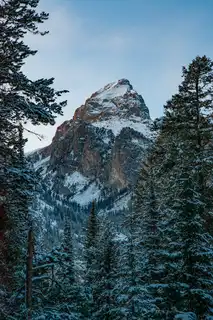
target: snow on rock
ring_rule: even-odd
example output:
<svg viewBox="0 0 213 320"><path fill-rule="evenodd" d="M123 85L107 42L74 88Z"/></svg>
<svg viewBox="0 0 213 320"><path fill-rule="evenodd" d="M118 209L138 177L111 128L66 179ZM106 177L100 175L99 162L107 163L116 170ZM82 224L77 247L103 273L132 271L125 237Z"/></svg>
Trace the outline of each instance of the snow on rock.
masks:
<svg viewBox="0 0 213 320"><path fill-rule="evenodd" d="M84 188L89 182L89 179L83 176L80 172L76 171L71 174L72 175L66 174L64 182L64 186L70 188L68 187L75 186L76 188L76 192L78 192Z"/></svg>
<svg viewBox="0 0 213 320"><path fill-rule="evenodd" d="M127 83L121 84L117 81L112 83L111 83L106 86L95 93L95 99L106 100L104 99L109 100L125 95L125 92L126 94L130 87L131 86Z"/></svg>
<svg viewBox="0 0 213 320"><path fill-rule="evenodd" d="M111 119L94 122L92 124L93 126L101 128L104 128L112 131L114 135L115 136L119 135L119 134L123 128L125 128L129 127L142 134L146 137L151 139L154 135L152 131L150 130L151 120L150 122L146 120L147 121L142 122L140 118L139 122L138 119L133 117L129 120L125 119L121 119L118 117L112 117Z"/></svg>
<svg viewBox="0 0 213 320"><path fill-rule="evenodd" d="M49 163L50 157L49 155L48 157L46 157L34 163L34 165L33 165L35 170L37 170L47 163L48 161Z"/></svg>
<svg viewBox="0 0 213 320"><path fill-rule="evenodd" d="M52 211L55 209L53 207L48 204L44 201L40 199L39 198L37 204L40 211L43 211L47 209Z"/></svg>
<svg viewBox="0 0 213 320"><path fill-rule="evenodd" d="M155 134L152 130L153 123L150 118L149 111L141 95L137 93L127 79L122 79L107 85L102 89L94 93L76 110L72 120L66 121L58 127L54 138L49 146L31 153L29 158L33 161L35 170L42 169L42 193L38 202L37 207L34 211L38 210L46 222L41 221L51 233L46 239L49 247L60 239L59 231L63 228L62 216L65 209L69 208L74 224L78 228L89 209L92 201L97 200L98 215L109 215L116 223L120 220L119 216L129 210L128 206L131 195L131 191L136 181L141 164L155 138Z"/></svg>
<svg viewBox="0 0 213 320"><path fill-rule="evenodd" d="M119 211L123 209L128 207L128 204L131 198L131 194L127 194L116 201L113 207L114 212L115 211Z"/></svg>
<svg viewBox="0 0 213 320"><path fill-rule="evenodd" d="M86 100L85 104L76 110L73 119L74 121L78 121L79 119L84 120L89 122L107 120L110 116L114 117L119 116L119 118L128 119L132 115L139 118L141 121L146 119L150 119L149 111L141 95L140 95L135 91L130 83L127 79L121 79L117 81L107 85L103 88L96 92L91 95L91 97Z"/></svg>
<svg viewBox="0 0 213 320"><path fill-rule="evenodd" d="M82 205L80 206L85 206L92 202L94 200L98 200L100 196L101 192L101 191L97 184L95 182L90 185L89 186L86 190L80 193L75 194L75 196L70 200Z"/></svg>

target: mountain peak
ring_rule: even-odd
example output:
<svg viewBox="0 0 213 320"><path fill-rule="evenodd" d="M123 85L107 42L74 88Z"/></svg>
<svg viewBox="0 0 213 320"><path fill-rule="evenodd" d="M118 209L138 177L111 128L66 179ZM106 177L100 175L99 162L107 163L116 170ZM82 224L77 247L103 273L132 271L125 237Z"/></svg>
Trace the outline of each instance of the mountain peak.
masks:
<svg viewBox="0 0 213 320"><path fill-rule="evenodd" d="M111 100L115 98L120 97L124 95L128 92L132 90L133 90L133 88L128 79L121 79L117 81L112 83L107 84L106 86L93 94L91 97L92 98L106 100Z"/></svg>
<svg viewBox="0 0 213 320"><path fill-rule="evenodd" d="M87 216L92 200L96 201L98 214L107 214L115 220L127 210L133 186L135 185L141 166L141 162L146 156L155 138L155 134L152 130L152 121L149 116L149 112L142 97L135 91L127 79L121 79L107 85L93 94L81 107L76 110L73 121L67 120L59 126L50 146L37 151L29 156L34 164L34 169L41 171L43 188L36 204L36 209L32 211L36 220L42 218L43 223L39 232L39 238L43 239L47 225L52 233L45 241L50 248L61 241L61 229L64 223L63 214L69 208L73 225L78 234L84 220Z"/></svg>
<svg viewBox="0 0 213 320"><path fill-rule="evenodd" d="M140 117L141 120L150 119L149 112L141 95L138 94L133 88L133 87L127 79L124 78L117 81L108 84L101 89L92 94L91 97L86 100L85 104L76 110L74 116L73 120L82 120L92 122L105 120L115 116L121 118L128 118L132 116Z"/></svg>

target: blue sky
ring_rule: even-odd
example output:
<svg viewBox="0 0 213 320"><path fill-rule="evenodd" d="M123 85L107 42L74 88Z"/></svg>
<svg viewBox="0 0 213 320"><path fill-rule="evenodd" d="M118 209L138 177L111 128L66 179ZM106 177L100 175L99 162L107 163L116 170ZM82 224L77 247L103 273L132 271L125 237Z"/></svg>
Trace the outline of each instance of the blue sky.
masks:
<svg viewBox="0 0 213 320"><path fill-rule="evenodd" d="M44 139L40 141L34 136L28 135L27 151L44 146L50 143L57 126L65 120L71 119L75 109L82 104L95 91L107 84L121 78L128 78L133 86L143 97L149 109L152 118L161 116L163 112L163 105L176 91L181 79L181 67L188 64L195 56L205 54L213 59L213 22L212 18L213 6L212 0L87 0L40 0L40 9L50 12L50 19L42 28L51 31L46 37L30 36L26 39L33 49L38 49L38 54L27 61L24 70L32 79L43 77L55 77L55 88L60 89L67 89L71 91L66 96L68 103L63 116L58 118L55 126L40 126L34 130L44 135Z"/></svg>

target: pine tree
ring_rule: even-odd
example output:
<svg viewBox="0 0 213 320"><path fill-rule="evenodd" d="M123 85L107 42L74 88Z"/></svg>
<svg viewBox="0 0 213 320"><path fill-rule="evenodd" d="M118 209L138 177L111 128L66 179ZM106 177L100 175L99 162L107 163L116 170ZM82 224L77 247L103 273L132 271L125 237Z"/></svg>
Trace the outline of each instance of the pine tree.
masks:
<svg viewBox="0 0 213 320"><path fill-rule="evenodd" d="M212 219L212 206L211 202L212 186L209 182L212 171L212 146L211 142L212 136L212 103L211 96L213 92L213 62L204 56L195 58L188 68L183 68L183 81L179 88L178 94L174 95L165 107L165 116L162 135L172 137L170 142L164 147L169 155L164 163L165 168L173 158L174 163L170 168L170 175L168 183L161 189L165 197L164 200L170 208L171 212L170 219L170 227L167 231L171 240L169 244L170 260L167 264L168 270L168 276L167 281L170 287L166 294L168 301L173 294L177 303L175 311L188 312L194 312L201 320L207 315L211 315L213 300L211 295L213 282L212 265L212 236L206 226L207 219Z"/></svg>
<svg viewBox="0 0 213 320"><path fill-rule="evenodd" d="M74 261L73 242L73 237L72 233L71 220L70 222L71 217L70 217L66 214L65 218L64 235L63 247L65 264L66 271L65 269L64 277L66 281L71 286L73 285L75 281L74 272Z"/></svg>
<svg viewBox="0 0 213 320"><path fill-rule="evenodd" d="M87 230L85 246L85 253L86 271L85 296L87 296L87 301L88 316L90 317L95 309L94 290L95 290L96 282L96 278L99 266L98 263L98 245L100 228L98 219L96 215L95 205L95 201L93 201L89 217L88 219Z"/></svg>
<svg viewBox="0 0 213 320"><path fill-rule="evenodd" d="M167 319L169 310L169 303L164 297L164 292L167 287L167 271L165 267L168 255L167 244L169 239L165 229L168 227L166 220L167 214L165 208L161 207L161 200L160 196L161 188L161 183L159 183L159 168L155 163L158 153L158 149L154 148L152 153L144 163L141 170L135 192L134 201L134 207L137 223L140 229L138 237L138 242L141 248L140 257L141 261L140 268L141 282L144 289L143 314L143 319Z"/></svg>
<svg viewBox="0 0 213 320"><path fill-rule="evenodd" d="M132 205L133 201L132 198L129 204L129 209L125 216L123 227L126 236L119 246L120 253L118 256L118 267L116 289L116 314L115 319L139 319L142 315L143 317L147 307L145 299L146 295L146 291L142 285L141 264L142 253L141 244L141 238L140 234L139 221L136 213Z"/></svg>
<svg viewBox="0 0 213 320"><path fill-rule="evenodd" d="M95 201L93 201L90 213L88 220L87 230L86 241L85 248L86 246L86 263L87 275L86 275L88 283L92 284L95 279L95 275L93 271L94 269L95 271L96 254L98 242L99 230L99 223L96 214L95 205Z"/></svg>
<svg viewBox="0 0 213 320"><path fill-rule="evenodd" d="M116 301L115 290L117 279L117 256L118 252L117 248L116 243L113 239L114 235L112 227L108 221L104 220L101 230L98 244L97 261L98 268L96 274L95 284L93 288L93 298L95 302L95 307L92 314L92 319L116 319Z"/></svg>
<svg viewBox="0 0 213 320"><path fill-rule="evenodd" d="M14 313L17 307L24 304L25 265L26 265L27 244L28 214L28 209L34 193L36 183L35 174L30 168L24 156L24 146L25 140L23 137L23 128L21 124L15 127L14 126L11 136L11 153L9 156L9 165L4 175L7 177L6 197L4 205L7 216L5 227L4 241L6 250L6 255L4 255L4 263L8 266L6 274L4 275L7 280L7 287L8 291L13 292L11 290L18 291L17 298L19 297L19 301L13 300L13 309Z"/></svg>
<svg viewBox="0 0 213 320"><path fill-rule="evenodd" d="M64 310L65 311L69 310L69 315L76 319L82 319L84 312L84 307L86 303L86 300L83 289L83 285L77 278L75 273L74 259L73 236L73 232L71 224L71 215L67 213L65 214L64 237L62 246L61 257L61 263L60 272L58 280L63 284L63 291L61 291L61 297L58 302L60 306L60 311Z"/></svg>
<svg viewBox="0 0 213 320"><path fill-rule="evenodd" d="M66 101L57 102L58 98L66 91L56 91L51 87L55 79L41 79L34 81L30 80L22 71L25 59L37 53L24 43L24 37L27 32L43 35L47 32L40 32L38 26L48 19L48 14L43 12L39 14L35 11L40 0L0 0L0 13L1 17L0 26L1 33L0 46L0 103L1 107L0 114L0 185L6 196L5 206L7 219L5 235L5 244L7 252L6 263L9 266L6 278L8 279L6 286L8 291L16 290L24 280L24 265L26 250L27 228L28 200L31 196L34 182L35 182L31 171L27 166L24 158L23 147L25 143L23 137L23 128L17 123L28 121L35 125L44 124L54 124L54 119L57 114L62 114L62 108L66 105Z"/></svg>

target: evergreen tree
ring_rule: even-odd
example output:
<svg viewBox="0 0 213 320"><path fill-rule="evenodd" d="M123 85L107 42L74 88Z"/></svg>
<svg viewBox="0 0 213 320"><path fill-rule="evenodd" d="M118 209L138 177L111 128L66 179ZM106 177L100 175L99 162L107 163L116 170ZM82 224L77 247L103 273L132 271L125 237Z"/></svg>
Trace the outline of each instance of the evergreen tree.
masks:
<svg viewBox="0 0 213 320"><path fill-rule="evenodd" d="M72 231L71 222L70 219L72 218L67 215L69 214L66 214L65 219L64 234L63 249L64 253L65 267L66 269L64 273L64 277L66 282L71 286L73 285L75 281L74 272L74 261L73 242L73 238Z"/></svg>
<svg viewBox="0 0 213 320"><path fill-rule="evenodd" d="M1 16L0 27L1 32L0 43L0 71L1 75L0 80L0 138L0 185L6 196L5 206L7 221L5 227L5 232L6 262L8 274L5 274L7 291L12 293L13 290L20 292L24 278L24 262L26 257L27 233L27 220L29 200L32 196L32 192L34 188L35 179L24 158L24 154L23 149L25 142L23 138L23 127L17 123L28 121L35 125L44 124L54 124L54 119L57 114L62 114L62 108L66 105L66 101L57 102L58 98L66 91L56 91L51 87L55 79L41 79L34 81L31 80L23 73L22 68L27 58L37 53L24 43L24 37L27 32L43 35L46 34L39 31L38 26L48 19L48 14L43 12L39 14L35 11L40 0L0 0L0 12ZM13 306L13 313L16 311L15 306Z"/></svg>
<svg viewBox="0 0 213 320"><path fill-rule="evenodd" d="M58 280L63 284L63 291L61 291L61 300L59 301L60 309L66 311L67 308L69 315L73 317L73 319L81 319L84 317L86 300L83 289L83 285L76 276L75 271L74 260L73 237L73 232L71 224L71 215L67 213L65 214L64 237L62 246L61 259L62 257L61 263L60 272Z"/></svg>
<svg viewBox="0 0 213 320"><path fill-rule="evenodd" d="M165 266L168 262L168 251L167 247L169 238L167 232L165 232L168 227L168 223L166 223L166 217L168 213L161 207L159 191L161 191L158 179L158 167L154 167L155 159L158 151L154 148L151 154L143 165L136 188L134 199L134 208L137 222L139 226L140 230L138 238L141 249L140 258L141 259L140 270L141 282L144 289L143 314L143 319L167 319L170 307L174 304L165 300L164 293L167 286L167 271Z"/></svg>
<svg viewBox="0 0 213 320"><path fill-rule="evenodd" d="M169 222L167 231L170 255L166 264L168 274L167 279L168 289L165 293L168 300L176 302L176 312L194 312L199 319L203 319L212 312L212 263L212 236L205 224L208 219L212 219L212 205L211 201L212 187L208 180L212 174L212 124L211 119L212 113L213 74L212 70L213 64L206 56L194 59L188 68L183 68L183 81L179 88L178 94L174 95L165 107L165 117L161 136L168 138L160 141L168 154L163 163L164 170L170 164L170 172L167 176L168 181L162 188L162 193L164 197L164 201L170 210Z"/></svg>
<svg viewBox="0 0 213 320"><path fill-rule="evenodd" d="M98 245L100 228L98 219L96 215L95 205L95 201L93 201L89 217L88 219L87 230L85 246L85 254L86 270L86 274L85 293L87 297L87 301L88 316L90 317L95 309L95 306L96 302L94 299L94 292L96 284L96 279L99 266L98 263Z"/></svg>
<svg viewBox="0 0 213 320"><path fill-rule="evenodd" d="M101 229L98 247L97 258L96 256L98 268L96 272L96 280L93 291L93 298L95 302L95 307L92 314L92 319L116 319L116 307L115 290L117 279L117 255L118 253L116 243L113 238L114 235L111 226L108 222L104 220L104 224Z"/></svg>
<svg viewBox="0 0 213 320"><path fill-rule="evenodd" d="M146 291L142 285L141 264L142 253L141 244L141 240L139 224L139 220L135 211L132 205L133 199L131 199L129 206L129 211L127 212L123 226L126 235L121 243L119 247L120 251L119 257L117 277L116 290L116 315L115 319L140 319L141 315L142 317L146 311L147 307L145 299L146 295Z"/></svg>
<svg viewBox="0 0 213 320"><path fill-rule="evenodd" d="M98 219L96 215L95 205L95 201L93 201L90 213L88 220L87 231L85 249L86 247L86 265L87 275L86 275L88 283L92 284L95 279L95 275L96 253L98 244L99 230L99 224Z"/></svg>

